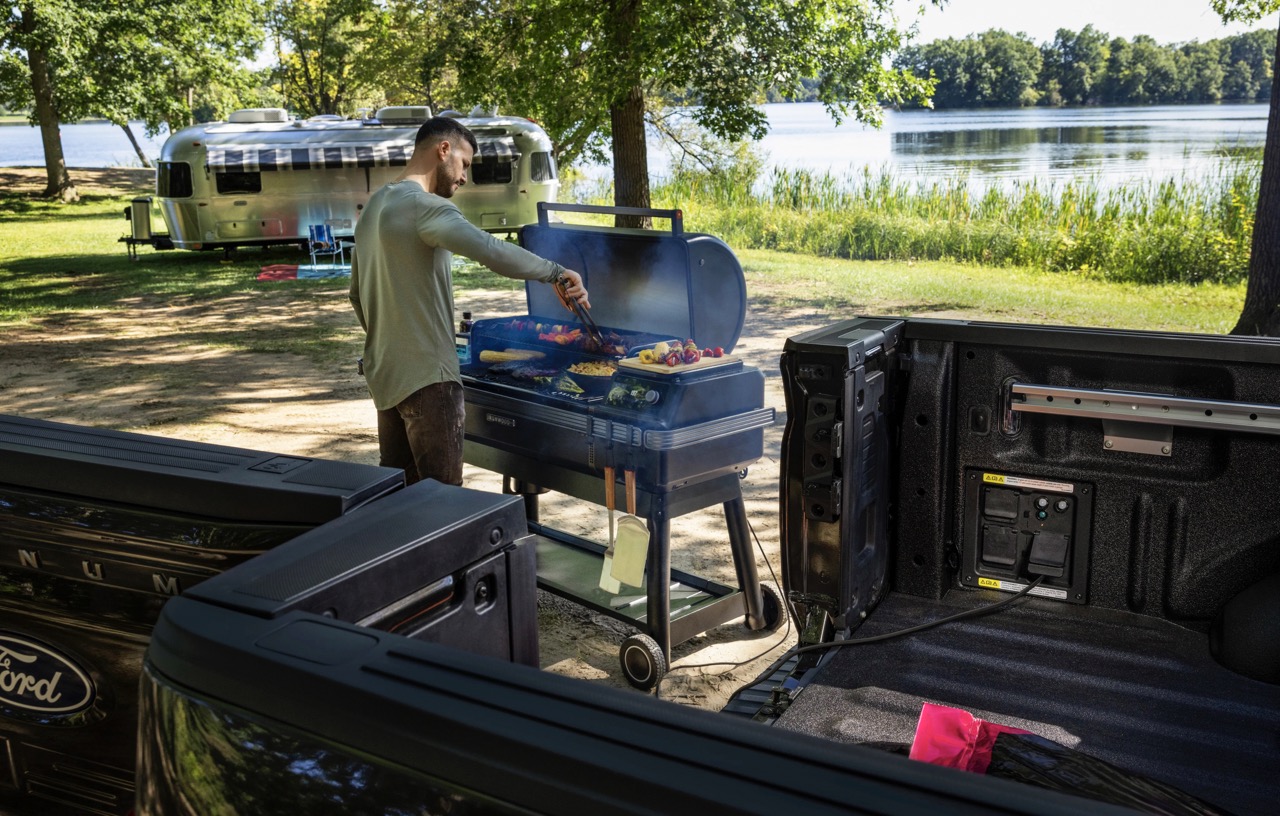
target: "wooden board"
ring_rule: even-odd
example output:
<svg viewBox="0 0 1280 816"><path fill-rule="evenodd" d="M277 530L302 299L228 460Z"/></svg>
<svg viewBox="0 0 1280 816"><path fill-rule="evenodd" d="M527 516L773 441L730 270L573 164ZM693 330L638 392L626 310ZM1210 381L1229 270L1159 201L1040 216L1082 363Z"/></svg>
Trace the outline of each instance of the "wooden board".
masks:
<svg viewBox="0 0 1280 816"><path fill-rule="evenodd" d="M676 366L669 366L665 364L648 364L640 363L638 358L625 358L619 361L619 368L623 370L641 371L653 375L674 375L739 362L739 358L727 355L718 358L704 357L695 363L689 364L682 363Z"/></svg>

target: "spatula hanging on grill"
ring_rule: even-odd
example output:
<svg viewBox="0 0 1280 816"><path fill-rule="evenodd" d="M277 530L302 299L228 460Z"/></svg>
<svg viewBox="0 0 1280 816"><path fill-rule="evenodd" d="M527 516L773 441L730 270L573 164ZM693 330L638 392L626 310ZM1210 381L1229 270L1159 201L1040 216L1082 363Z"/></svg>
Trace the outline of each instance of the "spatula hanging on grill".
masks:
<svg viewBox="0 0 1280 816"><path fill-rule="evenodd" d="M639 586L644 582L645 568L649 546L649 531L646 522L636 515L636 492L635 471L629 468L624 470L626 489L627 513L618 520L616 538L613 543L612 576L622 583L632 586Z"/></svg>
<svg viewBox="0 0 1280 816"><path fill-rule="evenodd" d="M615 472L613 466L605 466L604 471L604 477L606 493L606 506L608 511L609 525L609 535L608 544L604 554L604 558L599 585L600 589L615 595L620 592L621 586L618 580L612 576L615 548L615 533L614 522L615 500Z"/></svg>

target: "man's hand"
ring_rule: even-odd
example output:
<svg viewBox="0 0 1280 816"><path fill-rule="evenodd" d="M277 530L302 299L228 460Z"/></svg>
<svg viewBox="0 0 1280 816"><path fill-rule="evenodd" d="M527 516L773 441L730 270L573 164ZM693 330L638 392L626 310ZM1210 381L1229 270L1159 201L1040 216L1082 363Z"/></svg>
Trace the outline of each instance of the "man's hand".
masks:
<svg viewBox="0 0 1280 816"><path fill-rule="evenodd" d="M575 300L585 309L590 309L590 304L588 298L588 292L583 284L581 276L577 272L570 270L564 270L561 279L561 291L565 297ZM571 309L567 301L565 307Z"/></svg>

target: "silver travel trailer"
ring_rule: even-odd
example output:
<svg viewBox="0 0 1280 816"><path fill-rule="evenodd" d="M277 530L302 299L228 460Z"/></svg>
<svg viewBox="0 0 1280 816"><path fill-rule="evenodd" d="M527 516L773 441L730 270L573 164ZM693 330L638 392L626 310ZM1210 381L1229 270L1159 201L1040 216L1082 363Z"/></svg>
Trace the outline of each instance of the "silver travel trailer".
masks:
<svg viewBox="0 0 1280 816"><path fill-rule="evenodd" d="M333 115L291 120L283 108L237 110L224 121L182 128L165 142L157 168L155 201L169 234L151 232L151 204L142 198L125 212L132 224L131 237L122 239L132 252L137 244L195 250L228 249L243 246L308 242L311 226L328 225L336 239L351 238L361 210L371 193L394 178L411 156L416 130L432 113L425 105L380 108L373 117L348 120ZM469 182L453 199L471 223L491 232L507 232L537 220L537 203L555 200L560 186L549 137L535 122L522 118L475 110L469 116L448 112L475 133L479 147L470 171Z"/></svg>

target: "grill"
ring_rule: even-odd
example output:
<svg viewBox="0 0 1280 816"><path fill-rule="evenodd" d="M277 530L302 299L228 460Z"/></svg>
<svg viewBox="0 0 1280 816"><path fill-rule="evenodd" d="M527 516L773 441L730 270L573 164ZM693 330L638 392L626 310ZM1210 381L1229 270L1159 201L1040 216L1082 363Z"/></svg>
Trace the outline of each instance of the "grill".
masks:
<svg viewBox="0 0 1280 816"><path fill-rule="evenodd" d="M524 495L531 531L537 534L539 586L642 630L623 643L620 654L624 675L636 688L651 689L666 671L672 646L742 615L750 629L775 628L782 618L780 598L758 582L739 480L763 452L763 429L774 423L774 409L764 407L764 374L731 355L743 328L747 295L741 266L727 245L712 236L683 232L681 211L540 204L538 222L521 230L521 245L582 274L592 297L592 314L604 337L604 348L596 347L561 304L552 287L533 282L526 287L527 314L476 321L470 337L471 362L461 369L467 408L465 461L504 476L505 490ZM606 467L618 477L634 474L637 514L646 521L650 536L644 586L609 593L599 587L606 546L538 524L537 495L551 489L598 505L606 504ZM669 546L672 518L721 504L739 586L726 586L671 569ZM670 219L670 230L643 230L551 223L550 212L629 214ZM639 352L663 341L694 339L700 348L723 349L723 354L673 366L640 363ZM602 366L617 370L592 377Z"/></svg>

